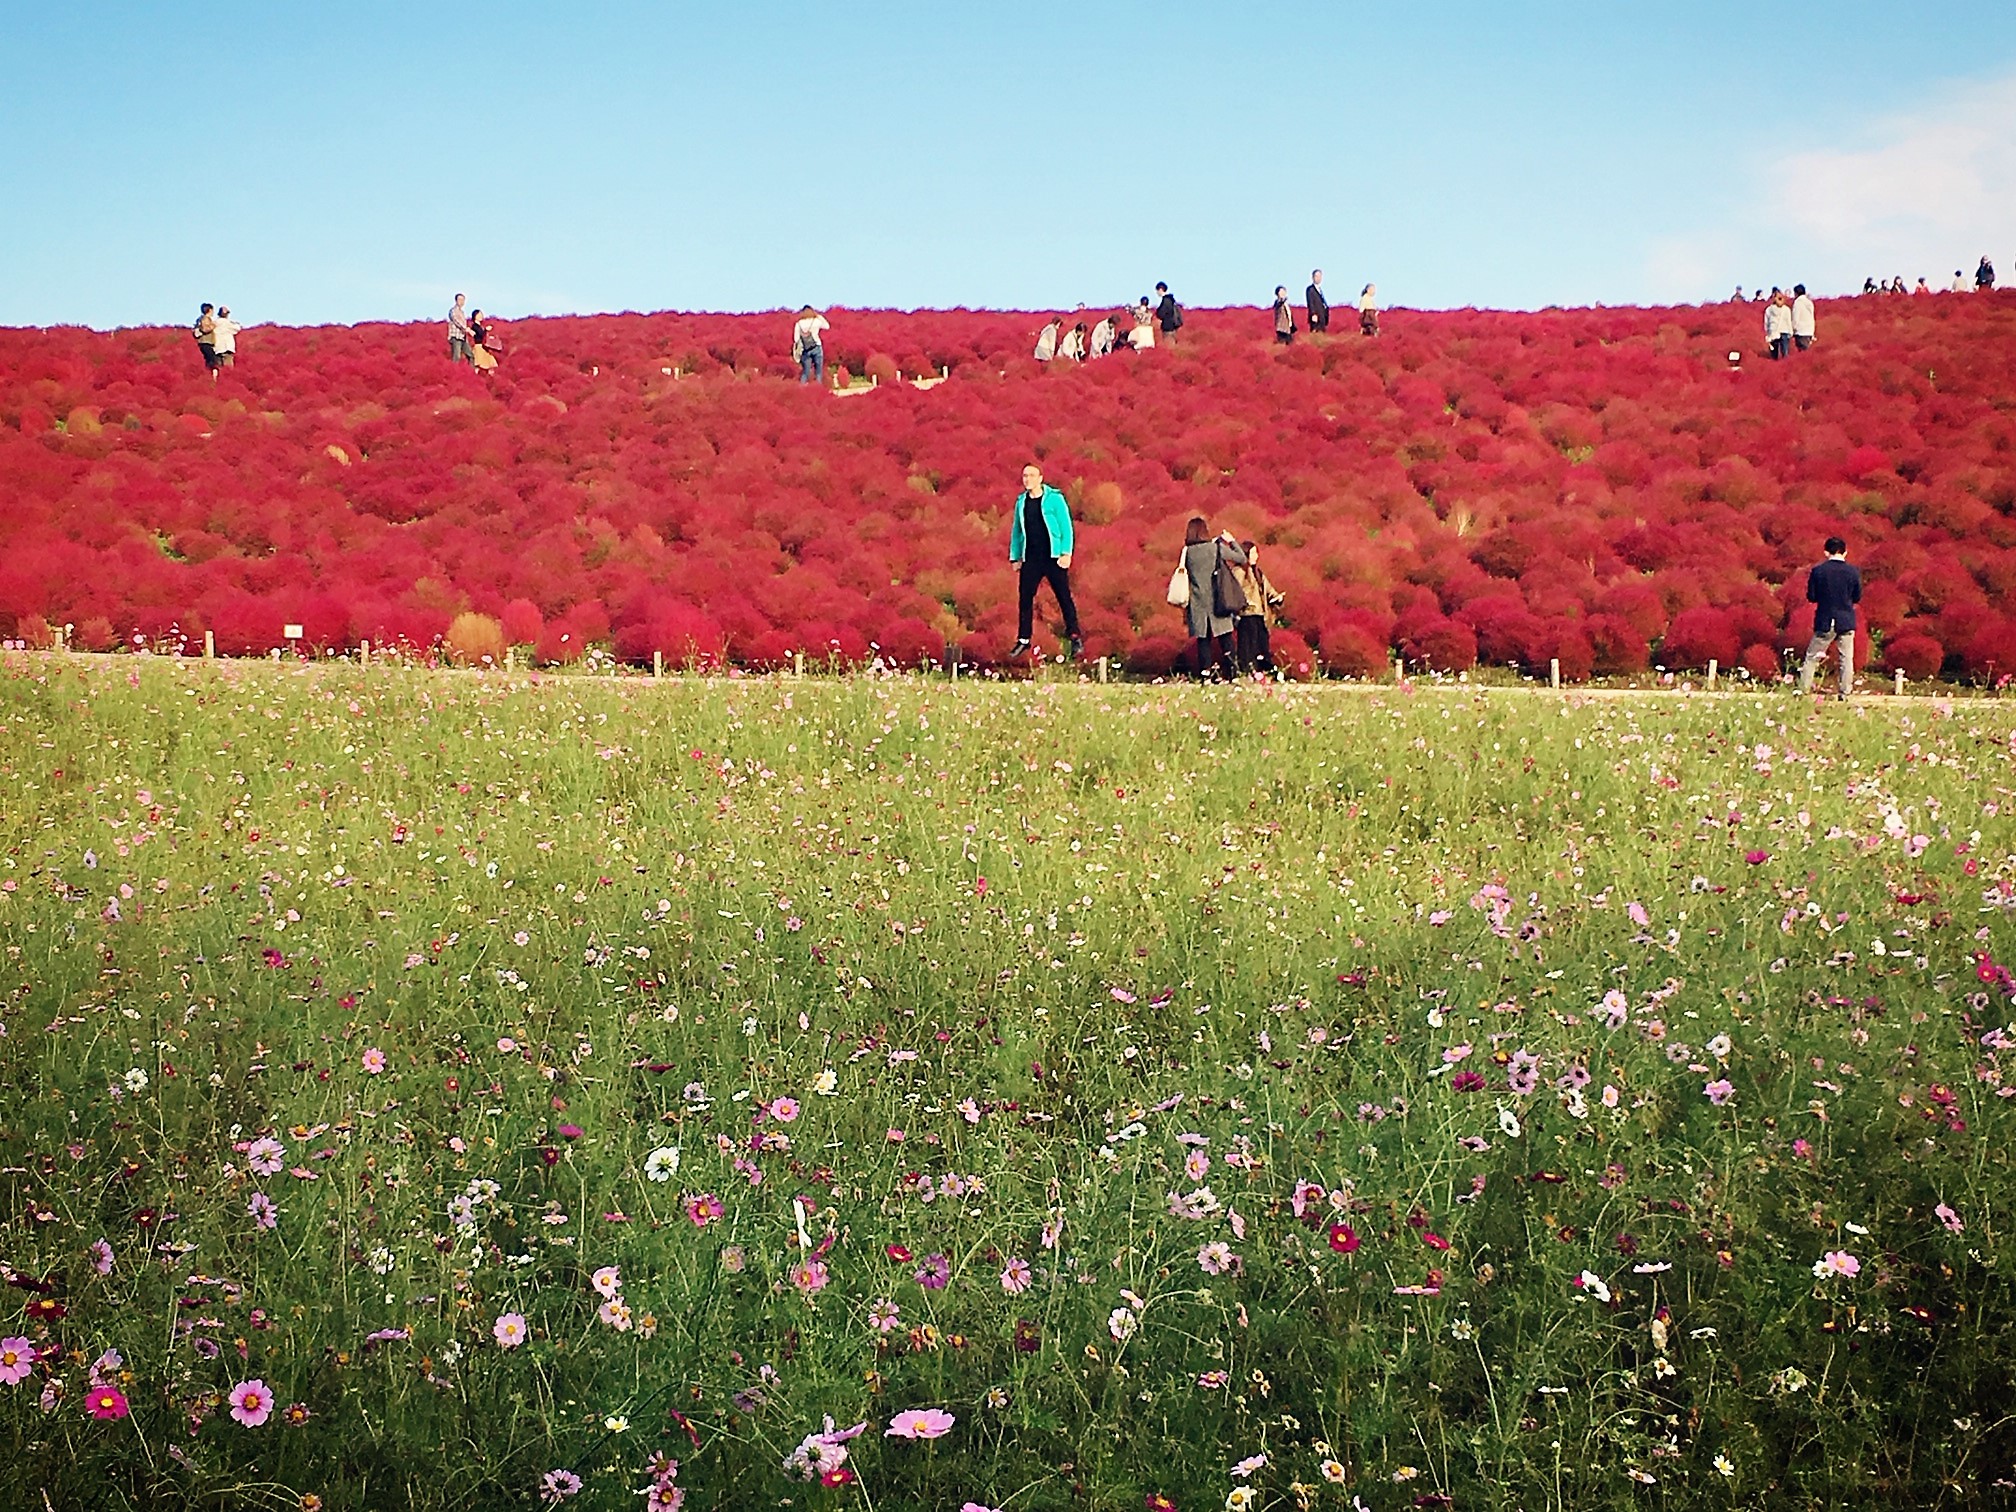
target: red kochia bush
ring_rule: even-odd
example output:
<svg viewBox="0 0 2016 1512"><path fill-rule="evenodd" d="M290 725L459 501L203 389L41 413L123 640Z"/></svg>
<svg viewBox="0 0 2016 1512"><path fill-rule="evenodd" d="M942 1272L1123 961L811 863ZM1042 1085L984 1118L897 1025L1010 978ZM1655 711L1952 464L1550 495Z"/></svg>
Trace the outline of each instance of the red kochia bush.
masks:
<svg viewBox="0 0 2016 1512"><path fill-rule="evenodd" d="M1450 673L1464 671L1475 665L1477 658L1477 639L1467 627L1452 619L1438 617L1424 622L1408 634L1401 647L1411 661L1422 662L1435 671Z"/></svg>
<svg viewBox="0 0 2016 1512"><path fill-rule="evenodd" d="M1945 650L1939 641L1928 635L1917 633L1906 633L1885 641L1882 650L1883 664L1891 670L1904 672L1907 677L1915 681L1928 680L1938 675L1945 661Z"/></svg>
<svg viewBox="0 0 2016 1512"><path fill-rule="evenodd" d="M1660 648L1660 663L1672 670L1704 670L1712 658L1724 669L1733 669L1743 646L1729 613L1718 608L1702 606L1683 610L1672 619Z"/></svg>

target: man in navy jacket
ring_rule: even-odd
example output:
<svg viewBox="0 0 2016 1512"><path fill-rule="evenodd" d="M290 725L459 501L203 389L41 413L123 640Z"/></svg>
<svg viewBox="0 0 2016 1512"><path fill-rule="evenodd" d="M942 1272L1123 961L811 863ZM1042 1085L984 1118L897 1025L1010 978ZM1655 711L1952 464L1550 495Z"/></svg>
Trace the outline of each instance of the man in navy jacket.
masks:
<svg viewBox="0 0 2016 1512"><path fill-rule="evenodd" d="M1022 469L1022 492L1017 495L1011 525L1010 562L1019 565L1018 638L1009 655L1012 660L1030 648L1033 625L1033 605L1038 585L1048 580L1062 612L1071 657L1076 658L1082 650L1082 640L1068 574L1074 546L1073 526L1065 498L1058 489L1045 485L1041 469L1033 463Z"/></svg>
<svg viewBox="0 0 2016 1512"><path fill-rule="evenodd" d="M1831 537L1823 544L1827 559L1810 570L1805 597L1816 606L1814 630L1800 674L1800 692L1811 692L1816 672L1831 645L1839 648L1840 682L1839 697L1845 700L1852 692L1857 604L1861 597L1860 571L1845 561L1846 543L1841 537Z"/></svg>

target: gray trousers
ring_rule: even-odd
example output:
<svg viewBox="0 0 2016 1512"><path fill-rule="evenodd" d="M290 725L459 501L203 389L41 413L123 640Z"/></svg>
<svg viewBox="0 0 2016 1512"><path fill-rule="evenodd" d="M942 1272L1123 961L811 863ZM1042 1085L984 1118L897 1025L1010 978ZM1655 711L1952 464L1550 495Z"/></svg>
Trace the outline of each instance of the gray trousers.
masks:
<svg viewBox="0 0 2016 1512"><path fill-rule="evenodd" d="M473 361L470 341L466 338L450 336L448 344L450 362L469 363Z"/></svg>
<svg viewBox="0 0 2016 1512"><path fill-rule="evenodd" d="M1854 677L1854 633L1852 629L1848 631L1816 633L1810 641L1800 673L1799 685L1802 693L1811 692L1816 671L1824 661L1830 646L1838 647L1839 660L1840 696L1845 698L1852 692Z"/></svg>

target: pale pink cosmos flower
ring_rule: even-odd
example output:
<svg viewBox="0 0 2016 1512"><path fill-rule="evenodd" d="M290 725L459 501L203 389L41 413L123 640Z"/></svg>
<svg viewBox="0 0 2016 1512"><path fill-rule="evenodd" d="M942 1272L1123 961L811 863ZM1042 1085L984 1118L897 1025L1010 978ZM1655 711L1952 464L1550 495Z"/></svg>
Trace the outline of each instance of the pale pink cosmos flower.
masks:
<svg viewBox="0 0 2016 1512"><path fill-rule="evenodd" d="M1032 1283L1033 1273L1027 1261L1020 1257L1011 1257L1000 1275L1000 1283L1004 1292L1014 1295L1026 1291Z"/></svg>
<svg viewBox="0 0 2016 1512"><path fill-rule="evenodd" d="M265 1136L252 1142L246 1151L248 1167L252 1173L261 1176L269 1176L277 1173L284 1168L284 1147L281 1142L271 1136Z"/></svg>
<svg viewBox="0 0 2016 1512"><path fill-rule="evenodd" d="M1964 1223L1957 1211L1948 1204L1942 1201L1934 1208L1934 1214L1948 1231L1957 1234L1964 1230Z"/></svg>
<svg viewBox="0 0 2016 1512"><path fill-rule="evenodd" d="M511 1312L499 1316L493 1326L493 1336L498 1344L505 1349L517 1348L527 1339L527 1322L522 1314Z"/></svg>
<svg viewBox="0 0 2016 1512"><path fill-rule="evenodd" d="M879 1299L869 1308L868 1319L871 1325L880 1333L887 1334L899 1326L899 1310L897 1304L887 1299Z"/></svg>
<svg viewBox="0 0 2016 1512"><path fill-rule="evenodd" d="M385 1070L387 1059L383 1051L375 1046L365 1049L360 1058L360 1064L365 1072L372 1075L379 1075Z"/></svg>
<svg viewBox="0 0 2016 1512"><path fill-rule="evenodd" d="M621 1289L620 1267L611 1265L598 1268L591 1276L591 1284L594 1290L605 1299L615 1299L620 1295Z"/></svg>
<svg viewBox="0 0 2016 1512"><path fill-rule="evenodd" d="M605 1325L619 1332L626 1332L630 1330L632 1317L631 1309L619 1298L613 1298L603 1302L599 1307L597 1313L598 1320Z"/></svg>
<svg viewBox="0 0 2016 1512"><path fill-rule="evenodd" d="M1215 1276L1225 1274L1236 1265L1237 1259L1226 1242L1221 1240L1208 1243L1200 1248L1197 1258L1200 1268L1208 1274Z"/></svg>
<svg viewBox="0 0 2016 1512"><path fill-rule="evenodd" d="M1858 1275L1861 1269L1861 1261L1850 1252L1838 1250L1825 1253L1822 1258L1813 1264L1812 1273L1816 1278L1829 1279L1836 1277L1851 1279Z"/></svg>
<svg viewBox="0 0 2016 1512"><path fill-rule="evenodd" d="M1719 1078L1704 1085L1704 1095L1715 1106L1723 1106L1732 1099L1734 1091L1733 1085L1727 1078Z"/></svg>
<svg viewBox="0 0 2016 1512"><path fill-rule="evenodd" d="M788 1096L780 1096L769 1103L766 1108L771 1117L782 1123L789 1123L796 1120L800 1112L800 1105L796 1100Z"/></svg>
<svg viewBox="0 0 2016 1512"><path fill-rule="evenodd" d="M1211 1165L1211 1158L1205 1151L1193 1149L1185 1157L1184 1168L1187 1178L1194 1183L1203 1180Z"/></svg>
<svg viewBox="0 0 2016 1512"><path fill-rule="evenodd" d="M277 1208L264 1192L254 1192L246 1209L258 1228L265 1231L271 1231L277 1227Z"/></svg>
<svg viewBox="0 0 2016 1512"><path fill-rule="evenodd" d="M247 1428L262 1426L272 1413L272 1397L263 1380L256 1378L238 1383L232 1388L228 1398L231 1408L230 1417Z"/></svg>
<svg viewBox="0 0 2016 1512"><path fill-rule="evenodd" d="M898 1437L914 1440L931 1440L944 1436L954 1426L956 1419L952 1414L936 1408L930 1409L912 1409L898 1414L885 1431L885 1437Z"/></svg>
<svg viewBox="0 0 2016 1512"><path fill-rule="evenodd" d="M109 1243L101 1237L93 1242L90 1248L93 1270L100 1275L109 1275L114 1267L114 1253Z"/></svg>

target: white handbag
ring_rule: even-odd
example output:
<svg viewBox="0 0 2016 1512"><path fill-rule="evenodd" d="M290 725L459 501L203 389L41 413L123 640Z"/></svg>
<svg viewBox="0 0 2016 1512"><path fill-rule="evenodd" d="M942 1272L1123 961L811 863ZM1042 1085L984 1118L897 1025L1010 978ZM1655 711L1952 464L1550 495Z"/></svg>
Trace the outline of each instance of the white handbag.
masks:
<svg viewBox="0 0 2016 1512"><path fill-rule="evenodd" d="M1186 562L1181 562L1172 575L1167 589L1166 600L1172 607L1188 608L1191 595L1190 581Z"/></svg>

